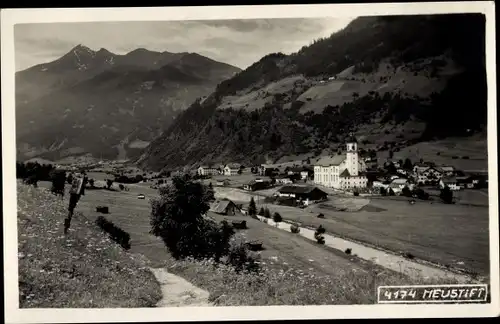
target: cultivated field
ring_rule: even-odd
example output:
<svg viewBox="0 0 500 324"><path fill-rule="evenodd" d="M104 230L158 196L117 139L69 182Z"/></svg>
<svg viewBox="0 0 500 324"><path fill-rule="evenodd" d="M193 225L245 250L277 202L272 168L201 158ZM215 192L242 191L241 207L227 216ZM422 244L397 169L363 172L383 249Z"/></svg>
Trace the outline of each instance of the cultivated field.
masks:
<svg viewBox="0 0 500 324"><path fill-rule="evenodd" d="M447 205L439 203L419 202L412 206L406 201L400 201L388 199L373 199L358 212L341 212L333 209L316 206L312 206L303 210L291 207L272 205L266 205L272 212L277 211L281 214L283 218L299 222L304 226L316 226L323 225L329 233L368 244L381 247L391 251L409 253L420 259L443 265L452 268L464 270L481 275L489 275L489 221L488 208L471 206L455 205ZM324 219L316 218L319 213L326 215Z"/></svg>

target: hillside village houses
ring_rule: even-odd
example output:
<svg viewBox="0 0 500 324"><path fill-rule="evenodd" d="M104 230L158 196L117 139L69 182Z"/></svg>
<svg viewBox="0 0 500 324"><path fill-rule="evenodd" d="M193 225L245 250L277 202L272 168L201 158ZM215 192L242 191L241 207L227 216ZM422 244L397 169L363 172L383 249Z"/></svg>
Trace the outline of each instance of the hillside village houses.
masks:
<svg viewBox="0 0 500 324"><path fill-rule="evenodd" d="M218 168L214 166L209 166L203 165L205 166L200 166L197 171L198 175L203 176L208 176L220 174L220 172Z"/></svg>
<svg viewBox="0 0 500 324"><path fill-rule="evenodd" d="M226 176L230 176L239 174L240 168L241 170L242 165L238 163L230 163L225 166L223 170L223 174Z"/></svg>
<svg viewBox="0 0 500 324"><path fill-rule="evenodd" d="M358 157L358 152L357 141L355 137L351 135L346 141L347 150L346 154L338 155L331 157L323 157L314 165L314 181L316 184L337 189L366 188L368 184L368 178L362 173L366 171L366 163Z"/></svg>

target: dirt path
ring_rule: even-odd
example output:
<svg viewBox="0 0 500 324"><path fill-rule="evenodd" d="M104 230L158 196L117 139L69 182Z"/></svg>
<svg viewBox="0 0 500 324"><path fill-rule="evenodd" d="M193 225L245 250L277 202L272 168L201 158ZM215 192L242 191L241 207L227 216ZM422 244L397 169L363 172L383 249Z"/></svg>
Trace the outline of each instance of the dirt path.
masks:
<svg viewBox="0 0 500 324"><path fill-rule="evenodd" d="M191 306L212 306L212 304L208 302L209 293L193 285L184 279L168 272L163 268L150 268L150 269L160 284L163 297L157 304L156 307L168 307Z"/></svg>
<svg viewBox="0 0 500 324"><path fill-rule="evenodd" d="M401 272L411 277L416 278L422 277L425 279L433 278L448 279L453 279L462 283L466 283L472 281L469 276L457 274L430 264L426 264L410 260L403 257L370 247L333 236L329 234L324 234L325 240L325 245L338 250L344 251L349 248L353 254L362 259L370 261L383 267L397 272ZM314 234L314 230L307 228L301 227L299 234L306 238L315 241ZM277 224L271 219L267 219L268 224L283 230L290 230L290 223L282 222ZM261 220L265 219L261 216L257 216Z"/></svg>

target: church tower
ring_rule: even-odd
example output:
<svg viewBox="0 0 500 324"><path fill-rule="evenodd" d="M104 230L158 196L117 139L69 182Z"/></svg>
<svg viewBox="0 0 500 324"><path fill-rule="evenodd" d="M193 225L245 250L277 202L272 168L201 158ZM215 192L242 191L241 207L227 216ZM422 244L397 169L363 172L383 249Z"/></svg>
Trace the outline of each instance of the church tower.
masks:
<svg viewBox="0 0 500 324"><path fill-rule="evenodd" d="M355 137L351 134L350 135L346 141L346 146L347 150L346 157L346 165L349 172L351 176L358 176L359 170L358 154L357 141Z"/></svg>

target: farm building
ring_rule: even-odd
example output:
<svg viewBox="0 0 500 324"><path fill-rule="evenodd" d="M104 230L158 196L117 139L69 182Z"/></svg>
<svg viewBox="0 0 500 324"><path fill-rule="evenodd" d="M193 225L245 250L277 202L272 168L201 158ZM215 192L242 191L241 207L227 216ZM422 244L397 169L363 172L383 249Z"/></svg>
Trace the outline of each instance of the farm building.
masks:
<svg viewBox="0 0 500 324"><path fill-rule="evenodd" d="M260 179L256 179L249 182L249 183L244 185L244 190L253 191L266 189L270 187L270 182L268 181L264 181Z"/></svg>
<svg viewBox="0 0 500 324"><path fill-rule="evenodd" d="M448 187L452 190L460 190L460 187L455 177L442 177L439 183L440 188L442 189L447 186Z"/></svg>
<svg viewBox="0 0 500 324"><path fill-rule="evenodd" d="M284 197L295 198L302 201L307 205L312 202L319 201L327 199L327 193L321 190L316 187L302 186L284 186L278 191L277 195L280 197Z"/></svg>
<svg viewBox="0 0 500 324"><path fill-rule="evenodd" d="M237 208L236 204L230 200L215 200L210 206L210 207L209 211L217 214L224 215L235 215Z"/></svg>

